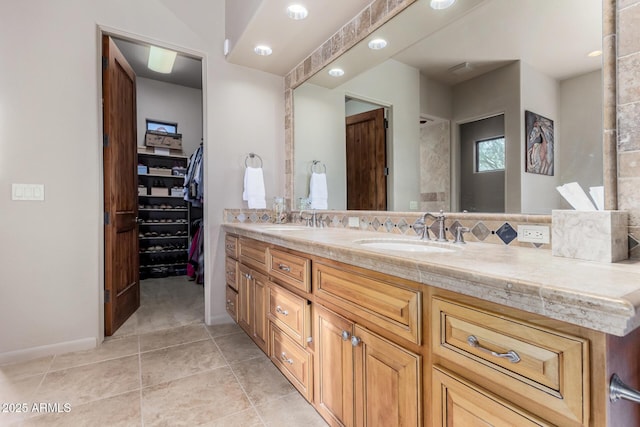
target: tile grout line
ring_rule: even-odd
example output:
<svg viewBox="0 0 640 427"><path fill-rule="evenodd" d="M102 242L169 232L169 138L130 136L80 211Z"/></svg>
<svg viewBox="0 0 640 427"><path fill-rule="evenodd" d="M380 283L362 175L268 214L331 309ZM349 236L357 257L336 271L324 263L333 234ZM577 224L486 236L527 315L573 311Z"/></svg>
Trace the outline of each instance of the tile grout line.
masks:
<svg viewBox="0 0 640 427"><path fill-rule="evenodd" d="M228 360L222 351L212 335L208 328L205 327L212 341L216 347L227 364L233 376L237 382L239 386L242 391L261 422L263 426L267 426L267 424L261 415L256 406L246 391L245 388L240 381ZM241 332L244 333L244 331Z"/></svg>
<svg viewBox="0 0 640 427"><path fill-rule="evenodd" d="M144 427L143 403L143 399L142 376L141 345L140 335L137 335L138 339L138 353L139 375L139 401L140 415L140 419L141 427Z"/></svg>

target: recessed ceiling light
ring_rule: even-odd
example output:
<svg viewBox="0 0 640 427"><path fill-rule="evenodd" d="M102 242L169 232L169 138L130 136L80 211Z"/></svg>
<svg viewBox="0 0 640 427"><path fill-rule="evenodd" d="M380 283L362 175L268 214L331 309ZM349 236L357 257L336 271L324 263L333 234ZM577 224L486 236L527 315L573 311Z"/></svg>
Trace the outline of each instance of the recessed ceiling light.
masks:
<svg viewBox="0 0 640 427"><path fill-rule="evenodd" d="M595 50L589 53L588 54L589 57L597 57L602 55L602 51L600 50Z"/></svg>
<svg viewBox="0 0 640 427"><path fill-rule="evenodd" d="M269 46L263 45L259 45L255 46L254 51L257 55L263 56L267 56L272 54L272 50Z"/></svg>
<svg viewBox="0 0 640 427"><path fill-rule="evenodd" d="M465 74L473 70L474 69L472 65L471 64L467 62L463 62L463 63L458 64L448 69L448 73L449 72L456 75L460 75Z"/></svg>
<svg viewBox="0 0 640 427"><path fill-rule="evenodd" d="M344 75L344 70L343 70L339 68L333 68L328 71L328 74L334 77L339 77Z"/></svg>
<svg viewBox="0 0 640 427"><path fill-rule="evenodd" d="M432 9L439 10L448 8L452 6L455 1L456 0L431 0L430 5Z"/></svg>
<svg viewBox="0 0 640 427"><path fill-rule="evenodd" d="M308 11L304 6L296 4L287 7L287 14L291 19L296 20L301 20L307 17L308 15Z"/></svg>
<svg viewBox="0 0 640 427"><path fill-rule="evenodd" d="M368 42L368 47L373 50L379 50L385 48L387 45L387 41L383 39L379 38L377 38L372 40Z"/></svg>
<svg viewBox="0 0 640 427"><path fill-rule="evenodd" d="M177 54L177 52L169 50L154 46L150 46L148 62L148 68L159 73L167 74L171 73Z"/></svg>

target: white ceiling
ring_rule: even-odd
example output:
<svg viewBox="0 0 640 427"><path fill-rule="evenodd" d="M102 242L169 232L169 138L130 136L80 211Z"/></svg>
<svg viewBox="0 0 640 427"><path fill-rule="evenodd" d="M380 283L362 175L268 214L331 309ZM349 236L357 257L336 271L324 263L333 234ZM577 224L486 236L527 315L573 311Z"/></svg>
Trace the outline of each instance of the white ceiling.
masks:
<svg viewBox="0 0 640 427"><path fill-rule="evenodd" d="M112 37L117 46L129 63L138 77L146 78L189 87L197 89L202 89L202 67L200 59L196 59L180 53L177 55L172 72L169 74L164 74L153 71L147 67L147 63L149 52L149 45L141 42L135 42L113 37Z"/></svg>
<svg viewBox="0 0 640 427"><path fill-rule="evenodd" d="M262 0L243 30L239 39L230 41L232 49L227 58L229 62L284 76L368 5L372 0ZM295 21L286 16L286 7L294 3L305 6L310 13L304 20ZM273 54L269 56L257 56L252 49L259 44L269 45L273 50ZM234 29L227 29L226 34L237 33ZM234 20L227 16L227 22Z"/></svg>
<svg viewBox="0 0 640 427"><path fill-rule="evenodd" d="M588 58L586 53L601 48L602 0L457 0L452 8L436 12L428 7L428 0L419 0L364 41L380 35L389 40L389 46L381 51L370 51L363 42L334 61L347 71L342 79L327 78L326 69L319 72L312 81L323 86L334 87L366 69L391 57L421 70L425 75L448 84L455 84L516 60L521 60L538 70L559 80L601 68L601 58ZM251 15L242 20L246 27L230 32L241 34L227 58L229 62L284 76L366 6L372 0L301 0L296 2L309 8L309 16L300 22L287 18L285 11L291 0L255 0L250 10ZM146 66L149 45L123 40L115 41L139 76L201 89L201 61L185 55L178 54L173 74L165 75L151 71ZM451 67L466 61L472 65L474 71L457 77L447 71ZM253 53L253 47L258 43L270 45L275 53L265 58Z"/></svg>

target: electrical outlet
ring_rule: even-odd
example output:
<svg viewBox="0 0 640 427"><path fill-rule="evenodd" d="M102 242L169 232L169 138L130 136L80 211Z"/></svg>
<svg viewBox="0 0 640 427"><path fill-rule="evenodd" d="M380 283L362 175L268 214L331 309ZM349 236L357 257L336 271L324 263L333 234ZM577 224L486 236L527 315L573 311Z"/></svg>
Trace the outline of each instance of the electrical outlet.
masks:
<svg viewBox="0 0 640 427"><path fill-rule="evenodd" d="M526 242L546 244L550 242L549 230L549 226L525 225L518 225L518 240L521 242Z"/></svg>
<svg viewBox="0 0 640 427"><path fill-rule="evenodd" d="M357 217L348 217L348 226L358 228L359 226L359 218Z"/></svg>

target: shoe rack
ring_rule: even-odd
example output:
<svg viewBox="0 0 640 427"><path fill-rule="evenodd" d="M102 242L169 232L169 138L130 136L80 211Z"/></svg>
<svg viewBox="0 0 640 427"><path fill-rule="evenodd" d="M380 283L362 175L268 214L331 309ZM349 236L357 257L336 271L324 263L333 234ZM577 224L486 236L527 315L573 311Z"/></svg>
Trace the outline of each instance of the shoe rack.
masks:
<svg viewBox="0 0 640 427"><path fill-rule="evenodd" d="M182 191L188 158L183 156L138 153L138 190L140 279L186 274L189 238L188 231L190 216L188 202L184 201Z"/></svg>

